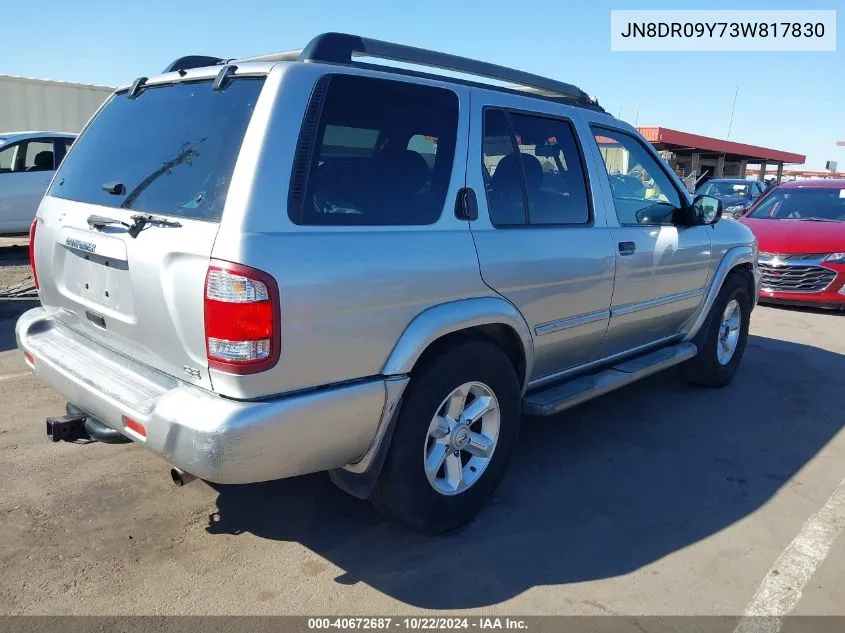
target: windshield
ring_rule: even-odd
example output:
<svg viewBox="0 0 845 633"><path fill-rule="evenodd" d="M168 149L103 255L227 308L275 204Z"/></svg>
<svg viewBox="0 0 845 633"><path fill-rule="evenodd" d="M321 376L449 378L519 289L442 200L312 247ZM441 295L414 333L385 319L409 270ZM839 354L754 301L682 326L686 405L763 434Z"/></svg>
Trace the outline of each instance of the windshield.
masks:
<svg viewBox="0 0 845 633"><path fill-rule="evenodd" d="M223 210L231 176L244 134L264 82L257 78L234 79L224 91L212 91L210 81L163 85L145 89L133 100L125 92L114 96L89 126L62 164L50 190L52 196L100 205L219 222Z"/></svg>
<svg viewBox="0 0 845 633"><path fill-rule="evenodd" d="M845 221L845 188L814 188L782 188L771 193L747 216L752 218Z"/></svg>
<svg viewBox="0 0 845 633"><path fill-rule="evenodd" d="M746 196L749 190L749 184L740 183L711 181L703 186L698 193L705 195L713 196L718 198L732 196Z"/></svg>

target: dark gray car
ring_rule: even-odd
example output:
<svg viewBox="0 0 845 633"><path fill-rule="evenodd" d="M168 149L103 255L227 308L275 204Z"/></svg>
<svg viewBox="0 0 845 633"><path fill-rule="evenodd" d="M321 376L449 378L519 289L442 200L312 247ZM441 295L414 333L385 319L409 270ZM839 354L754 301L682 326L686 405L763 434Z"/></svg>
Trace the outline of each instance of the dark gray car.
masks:
<svg viewBox="0 0 845 633"><path fill-rule="evenodd" d="M766 189L765 184L756 180L738 179L723 179L710 179L696 190L695 195L706 195L718 198L723 203L723 212L726 217L736 218L742 215Z"/></svg>

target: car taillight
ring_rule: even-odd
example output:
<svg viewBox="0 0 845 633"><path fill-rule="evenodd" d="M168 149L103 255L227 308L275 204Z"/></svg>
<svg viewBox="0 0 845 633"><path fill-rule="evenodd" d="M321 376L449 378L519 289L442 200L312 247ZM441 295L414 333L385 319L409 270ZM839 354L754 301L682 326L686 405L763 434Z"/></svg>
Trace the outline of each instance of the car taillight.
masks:
<svg viewBox="0 0 845 633"><path fill-rule="evenodd" d="M35 243L37 224L37 218L32 222L29 234L29 258L33 276L35 288L39 290L39 283L36 269L35 254Z"/></svg>
<svg viewBox="0 0 845 633"><path fill-rule="evenodd" d="M280 353L280 330L281 324L278 286L273 278L267 273L242 265L212 259L208 269L205 284L204 312L206 345L209 367L224 372L238 374L252 374L269 369L277 363Z"/></svg>

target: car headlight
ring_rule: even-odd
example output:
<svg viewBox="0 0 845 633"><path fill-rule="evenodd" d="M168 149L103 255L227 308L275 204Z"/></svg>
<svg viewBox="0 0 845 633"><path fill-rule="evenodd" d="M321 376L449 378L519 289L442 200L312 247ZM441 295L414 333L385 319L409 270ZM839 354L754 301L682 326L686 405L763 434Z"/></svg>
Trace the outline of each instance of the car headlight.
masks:
<svg viewBox="0 0 845 633"><path fill-rule="evenodd" d="M725 208L723 213L734 214L740 214L745 211L746 207L742 205L733 205Z"/></svg>
<svg viewBox="0 0 845 633"><path fill-rule="evenodd" d="M845 252L837 252L829 255L823 261L840 264L845 263Z"/></svg>

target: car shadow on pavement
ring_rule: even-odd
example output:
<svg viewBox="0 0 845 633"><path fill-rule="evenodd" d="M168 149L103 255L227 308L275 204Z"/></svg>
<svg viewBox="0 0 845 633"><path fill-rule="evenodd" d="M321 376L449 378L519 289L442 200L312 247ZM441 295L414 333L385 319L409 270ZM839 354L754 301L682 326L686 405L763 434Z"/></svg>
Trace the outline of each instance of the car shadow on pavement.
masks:
<svg viewBox="0 0 845 633"><path fill-rule="evenodd" d="M28 244L22 243L0 243L0 266L8 265L29 264L29 251Z"/></svg>
<svg viewBox="0 0 845 633"><path fill-rule="evenodd" d="M335 581L346 584L363 582L416 608L447 609L482 607L508 599L533 586L587 581L626 574L718 532L756 511L823 448L842 426L840 377L845 375L845 356L814 347L751 335L743 364L731 386L718 390L689 387L671 370L548 419L526 419L511 467L495 497L471 524L441 538L422 537L382 519L370 505L336 490L324 474L244 486L216 485L218 512L210 517L209 532L227 534L249 532L262 538L300 542L344 571Z"/></svg>
<svg viewBox="0 0 845 633"><path fill-rule="evenodd" d="M15 326L18 318L26 311L41 304L37 300L9 299L0 299L0 352L16 349Z"/></svg>

